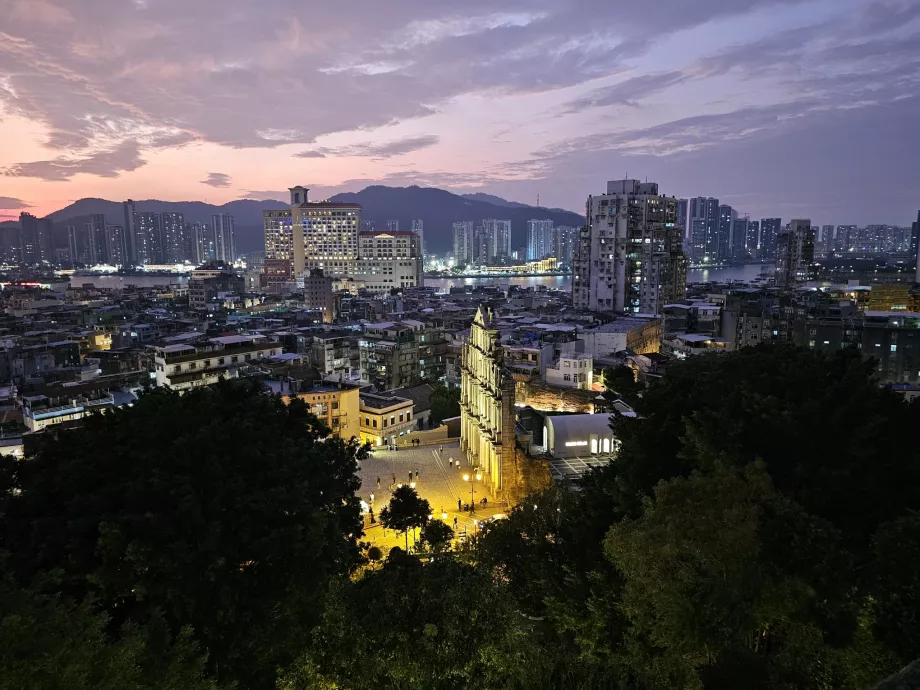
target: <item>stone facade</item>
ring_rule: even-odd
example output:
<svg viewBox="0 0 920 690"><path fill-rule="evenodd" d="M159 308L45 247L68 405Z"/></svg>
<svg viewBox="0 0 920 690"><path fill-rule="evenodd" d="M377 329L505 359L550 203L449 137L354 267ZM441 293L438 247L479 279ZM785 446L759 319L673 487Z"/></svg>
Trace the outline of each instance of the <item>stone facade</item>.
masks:
<svg viewBox="0 0 920 690"><path fill-rule="evenodd" d="M468 342L463 345L461 385L461 448L470 466L480 468L491 491L499 497L509 485L517 483L514 459L515 445L514 427L515 423L515 382L504 369L504 360L499 331L493 328L491 309L480 307L473 321Z"/></svg>

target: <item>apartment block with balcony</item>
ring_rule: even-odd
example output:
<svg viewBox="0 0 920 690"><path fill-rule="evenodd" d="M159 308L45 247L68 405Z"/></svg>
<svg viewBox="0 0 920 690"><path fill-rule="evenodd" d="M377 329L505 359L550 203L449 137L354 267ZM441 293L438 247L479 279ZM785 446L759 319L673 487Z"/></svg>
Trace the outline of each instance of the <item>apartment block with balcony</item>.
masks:
<svg viewBox="0 0 920 690"><path fill-rule="evenodd" d="M328 331L312 335L311 354L314 365L325 375L350 375L353 367L354 335L346 331Z"/></svg>
<svg viewBox="0 0 920 690"><path fill-rule="evenodd" d="M361 383L374 385L381 391L415 385L421 381L418 335L425 328L418 328L399 322L383 322L379 323L364 324L364 332L358 342Z"/></svg>
<svg viewBox="0 0 920 690"><path fill-rule="evenodd" d="M416 422L413 409L415 403L410 399L387 393L378 394L362 391L360 395L360 432L361 440L375 446L400 443L400 438L411 432L415 427Z"/></svg>
<svg viewBox="0 0 920 690"><path fill-rule="evenodd" d="M154 361L157 385L181 391L216 383L221 377L236 378L253 363L261 359L281 354L283 348L279 342L260 335L214 337L201 344L174 344L155 348Z"/></svg>

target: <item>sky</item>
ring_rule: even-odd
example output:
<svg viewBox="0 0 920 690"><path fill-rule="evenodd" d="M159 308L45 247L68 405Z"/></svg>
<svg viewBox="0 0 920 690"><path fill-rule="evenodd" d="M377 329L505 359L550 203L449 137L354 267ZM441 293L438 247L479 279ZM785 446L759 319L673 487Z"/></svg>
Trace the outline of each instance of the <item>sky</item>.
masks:
<svg viewBox="0 0 920 690"><path fill-rule="evenodd" d="M811 218L814 223L911 223L920 207L920 0L462 0L0 0L0 220L17 216L22 209L42 216L79 198L193 200L221 203L240 198L287 198L286 188L301 184L317 199L375 184L436 186L460 193L482 191L518 201L583 211L586 195L604 193L607 180L628 177L659 182L662 194L717 197L752 217Z"/></svg>

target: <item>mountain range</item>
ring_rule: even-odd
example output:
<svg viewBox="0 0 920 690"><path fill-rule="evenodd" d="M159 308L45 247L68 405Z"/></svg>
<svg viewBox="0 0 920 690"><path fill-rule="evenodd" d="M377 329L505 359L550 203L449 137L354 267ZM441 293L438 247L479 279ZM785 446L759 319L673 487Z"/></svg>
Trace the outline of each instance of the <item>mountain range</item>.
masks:
<svg viewBox="0 0 920 690"><path fill-rule="evenodd" d="M411 229L413 220L420 219L424 222L426 247L430 253L442 253L452 249L452 224L457 221L493 218L511 220L513 248L523 246L526 241L526 222L531 219L552 219L555 225L582 226L585 217L570 211L531 206L483 193L459 195L438 188L378 186L368 187L358 192L336 194L329 201L360 203L363 208L362 219L374 222L377 229L386 229L389 221L398 220L400 229ZM262 210L287 207L288 201L242 199L218 206L197 201L171 202L156 200L135 200L135 210L157 212L182 212L186 222L209 222L211 214L228 213L234 216L237 246L240 252L259 250L263 245ZM57 229L75 223L92 214L105 214L109 223L121 225L124 221L123 203L94 198L83 198L49 215Z"/></svg>

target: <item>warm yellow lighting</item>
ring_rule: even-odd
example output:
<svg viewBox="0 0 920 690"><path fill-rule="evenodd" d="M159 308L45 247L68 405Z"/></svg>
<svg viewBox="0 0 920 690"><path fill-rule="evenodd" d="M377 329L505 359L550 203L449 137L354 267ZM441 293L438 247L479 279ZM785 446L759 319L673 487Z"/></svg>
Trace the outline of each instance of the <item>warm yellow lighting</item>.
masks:
<svg viewBox="0 0 920 690"><path fill-rule="evenodd" d="M482 475L481 473L477 473L476 475L476 479L477 481L481 481L482 479Z"/></svg>
<svg viewBox="0 0 920 690"><path fill-rule="evenodd" d="M463 476L463 480L465 481L469 481L470 479L470 475L468 474L464 474Z"/></svg>

